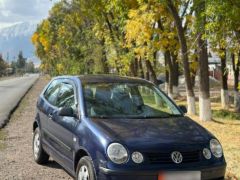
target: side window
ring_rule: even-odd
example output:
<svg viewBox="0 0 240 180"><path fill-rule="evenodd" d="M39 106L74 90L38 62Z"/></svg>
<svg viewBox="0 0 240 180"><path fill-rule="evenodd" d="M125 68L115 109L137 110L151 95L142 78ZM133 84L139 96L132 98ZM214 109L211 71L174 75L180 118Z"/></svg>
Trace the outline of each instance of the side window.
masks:
<svg viewBox="0 0 240 180"><path fill-rule="evenodd" d="M61 90L60 88L59 94L57 100L56 106L59 107L73 107L74 109L75 102L74 93L74 89L73 85L66 83L62 83Z"/></svg>
<svg viewBox="0 0 240 180"><path fill-rule="evenodd" d="M45 90L44 96L49 103L55 106L56 104L57 97L60 89L61 85L57 80L54 80L49 86L46 91Z"/></svg>

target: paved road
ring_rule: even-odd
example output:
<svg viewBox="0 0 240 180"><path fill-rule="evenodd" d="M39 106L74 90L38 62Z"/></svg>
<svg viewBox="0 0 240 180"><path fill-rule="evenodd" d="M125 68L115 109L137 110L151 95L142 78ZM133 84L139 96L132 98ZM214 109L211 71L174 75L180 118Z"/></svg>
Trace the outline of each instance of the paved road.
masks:
<svg viewBox="0 0 240 180"><path fill-rule="evenodd" d="M40 76L36 75L28 75L30 76L18 77L1 81L0 82L0 128L1 128L4 122L8 120L9 115L11 112L17 105L21 99L25 94L28 90L38 78Z"/></svg>

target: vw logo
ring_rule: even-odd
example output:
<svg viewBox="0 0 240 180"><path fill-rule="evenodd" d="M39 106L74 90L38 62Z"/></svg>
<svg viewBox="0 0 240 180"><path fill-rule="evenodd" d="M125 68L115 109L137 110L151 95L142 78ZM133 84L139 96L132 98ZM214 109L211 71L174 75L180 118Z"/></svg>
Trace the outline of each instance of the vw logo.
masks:
<svg viewBox="0 0 240 180"><path fill-rule="evenodd" d="M180 152L176 151L174 151L173 153L172 151L171 157L174 163L179 164L182 162L183 158L182 154Z"/></svg>

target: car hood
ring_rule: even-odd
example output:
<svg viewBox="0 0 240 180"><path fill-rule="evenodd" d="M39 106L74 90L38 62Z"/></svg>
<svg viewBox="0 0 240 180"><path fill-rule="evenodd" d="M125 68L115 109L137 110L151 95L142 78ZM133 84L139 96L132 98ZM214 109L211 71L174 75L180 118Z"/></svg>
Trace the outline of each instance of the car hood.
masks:
<svg viewBox="0 0 240 180"><path fill-rule="evenodd" d="M97 127L113 141L117 141L123 143L129 147L133 147L140 146L138 147L147 146L147 147L156 146L160 144L197 144L205 142L208 142L211 135L210 133L194 121L187 117L176 117L172 118L148 119L91 119Z"/></svg>

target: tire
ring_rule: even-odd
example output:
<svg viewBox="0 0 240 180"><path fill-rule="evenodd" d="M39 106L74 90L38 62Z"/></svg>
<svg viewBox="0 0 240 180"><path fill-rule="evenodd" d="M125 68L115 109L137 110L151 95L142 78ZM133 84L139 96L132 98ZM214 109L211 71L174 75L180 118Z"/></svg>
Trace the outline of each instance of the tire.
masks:
<svg viewBox="0 0 240 180"><path fill-rule="evenodd" d="M33 153L34 159L37 164L45 164L47 163L49 159L49 155L46 153L42 147L41 134L39 128L36 128L34 132L33 140L32 143Z"/></svg>
<svg viewBox="0 0 240 180"><path fill-rule="evenodd" d="M82 157L78 163L77 169L76 172L76 180L86 180L84 179L91 180L96 180L94 170L93 164L91 158L87 156L83 156L85 157Z"/></svg>

